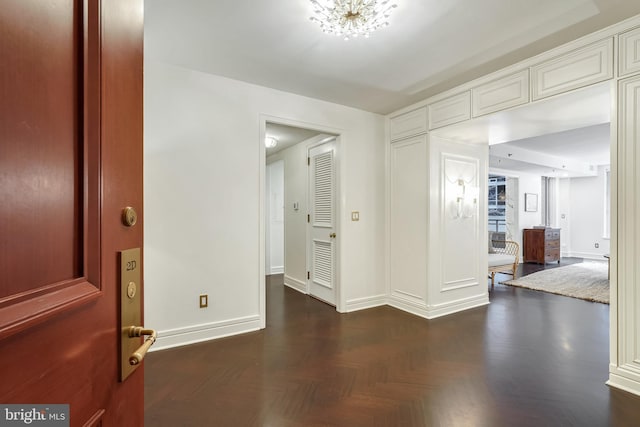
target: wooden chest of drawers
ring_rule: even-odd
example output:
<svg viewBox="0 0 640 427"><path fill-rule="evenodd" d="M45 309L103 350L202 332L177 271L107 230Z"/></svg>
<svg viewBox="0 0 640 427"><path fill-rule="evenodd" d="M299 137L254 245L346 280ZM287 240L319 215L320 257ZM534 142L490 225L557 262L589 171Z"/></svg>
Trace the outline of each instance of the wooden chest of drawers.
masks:
<svg viewBox="0 0 640 427"><path fill-rule="evenodd" d="M523 262L533 262L541 264L552 262L560 262L560 229L554 228L536 228L532 229L523 229Z"/></svg>

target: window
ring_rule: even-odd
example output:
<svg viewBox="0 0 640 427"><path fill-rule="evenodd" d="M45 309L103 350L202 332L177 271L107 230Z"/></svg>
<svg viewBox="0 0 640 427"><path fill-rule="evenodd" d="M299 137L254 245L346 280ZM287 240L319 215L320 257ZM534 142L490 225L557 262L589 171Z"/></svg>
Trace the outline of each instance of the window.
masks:
<svg viewBox="0 0 640 427"><path fill-rule="evenodd" d="M504 232L506 229L506 180L505 176L489 175L488 196L488 209L489 231L500 232Z"/></svg>

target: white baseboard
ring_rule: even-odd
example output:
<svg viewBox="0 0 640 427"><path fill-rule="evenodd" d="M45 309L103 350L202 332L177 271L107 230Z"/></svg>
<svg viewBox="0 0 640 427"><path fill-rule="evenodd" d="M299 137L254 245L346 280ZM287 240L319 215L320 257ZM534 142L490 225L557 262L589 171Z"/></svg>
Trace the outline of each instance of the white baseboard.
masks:
<svg viewBox="0 0 640 427"><path fill-rule="evenodd" d="M610 370L609 379L606 383L608 385L625 391L636 395L640 396L640 381L628 378L627 376L619 375L612 371L617 371L617 368L611 366Z"/></svg>
<svg viewBox="0 0 640 427"><path fill-rule="evenodd" d="M579 258L594 260L602 261L606 261L606 258L604 258L604 254L597 253L581 252L568 252L567 255L563 254L563 256Z"/></svg>
<svg viewBox="0 0 640 427"><path fill-rule="evenodd" d="M488 293L469 297L437 305L431 305L427 307L427 318L432 319L470 309L487 305L489 304L489 298Z"/></svg>
<svg viewBox="0 0 640 427"><path fill-rule="evenodd" d="M157 351L211 340L254 331L262 329L260 315L255 315L239 318L161 331L158 332L158 339L150 351ZM488 295L481 295L462 299L434 306L429 306L394 295L388 296L383 294L368 297L358 298L347 301L344 312L350 312L387 305L412 314L428 319L432 319L465 310L489 304ZM306 283L285 275L285 285L306 295ZM611 385L622 388L625 384L611 380Z"/></svg>
<svg viewBox="0 0 640 427"><path fill-rule="evenodd" d="M284 266L272 266L269 273L270 275L277 274L283 274L284 272Z"/></svg>
<svg viewBox="0 0 640 427"><path fill-rule="evenodd" d="M420 317L427 318L427 309L426 304L421 304L411 301L407 299L401 298L396 295L391 295L388 299L387 305L409 313Z"/></svg>
<svg viewBox="0 0 640 427"><path fill-rule="evenodd" d="M345 309L341 312L351 312L386 305L387 303L387 296L384 294L374 296L354 299L346 301Z"/></svg>
<svg viewBox="0 0 640 427"><path fill-rule="evenodd" d="M400 299L392 296L389 300L388 305L415 315L428 319L433 319L473 308L484 306L489 304L488 294L481 295L465 298L437 305L423 306L406 301Z"/></svg>
<svg viewBox="0 0 640 427"><path fill-rule="evenodd" d="M306 282L302 281L299 280L285 274L284 279L284 285L287 286L304 294L307 294L307 287Z"/></svg>
<svg viewBox="0 0 640 427"><path fill-rule="evenodd" d="M261 329L260 315L246 317L185 327L162 331L158 331L158 337L156 343L151 347L150 351L155 351L202 342L238 334L255 331Z"/></svg>

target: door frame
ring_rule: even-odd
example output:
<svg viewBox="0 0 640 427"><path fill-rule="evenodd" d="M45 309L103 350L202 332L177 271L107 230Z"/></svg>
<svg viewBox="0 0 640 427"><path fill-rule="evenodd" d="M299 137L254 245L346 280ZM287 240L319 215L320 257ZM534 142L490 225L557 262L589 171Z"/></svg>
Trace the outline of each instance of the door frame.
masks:
<svg viewBox="0 0 640 427"><path fill-rule="evenodd" d="M327 124L321 124L270 115L262 112L259 116L259 136L257 141L259 148L258 166L259 170L259 205L258 209L259 233L259 275L258 279L259 289L259 312L261 328L266 328L266 282L265 278L266 270L265 262L266 244L266 235L265 213L266 205L265 198L266 170L266 148L264 144L267 122L277 124L308 129L324 133L335 135L337 141L335 153L336 183L336 232L338 236L342 236L341 227L341 212L346 212L343 205L344 201L341 196L343 192L341 179L343 163L341 160L343 153L342 147L345 143L344 129ZM344 296L340 285L341 281L341 239L336 239L336 251L338 255L335 262L336 306L336 312L344 312L345 303Z"/></svg>

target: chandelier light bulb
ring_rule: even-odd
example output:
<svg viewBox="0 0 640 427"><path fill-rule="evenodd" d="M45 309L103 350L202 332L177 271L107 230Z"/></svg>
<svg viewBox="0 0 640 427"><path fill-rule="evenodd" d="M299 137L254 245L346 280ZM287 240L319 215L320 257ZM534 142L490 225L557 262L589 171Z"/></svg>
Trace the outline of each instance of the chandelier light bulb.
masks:
<svg viewBox="0 0 640 427"><path fill-rule="evenodd" d="M313 6L314 15L309 19L317 23L323 32L343 37L346 40L360 36L367 38L377 29L389 26L388 18L397 6L396 2L392 0L310 0Z"/></svg>

